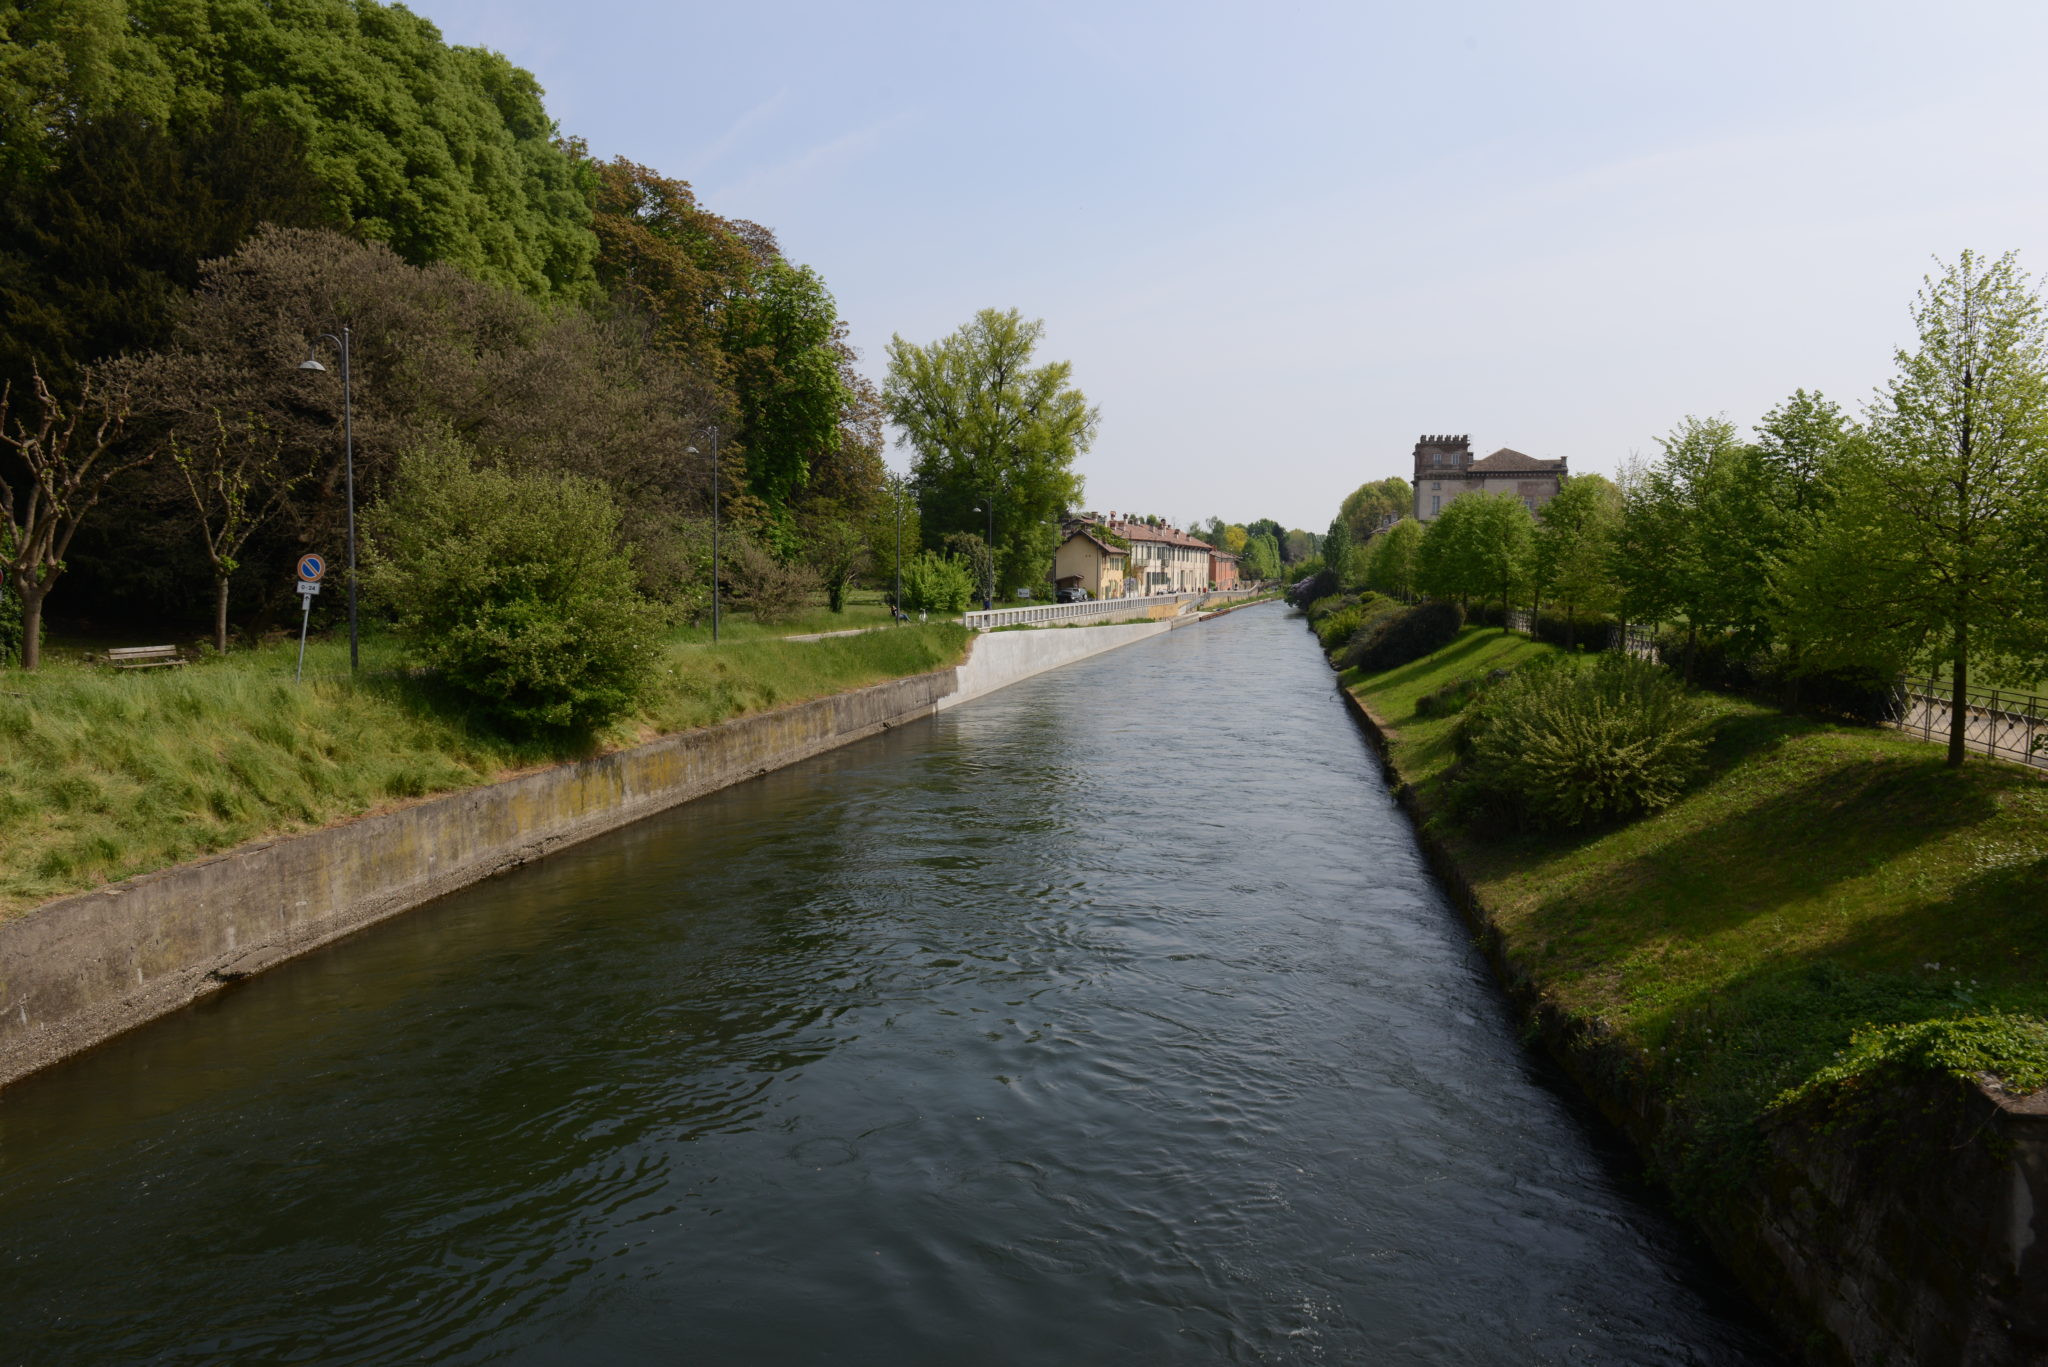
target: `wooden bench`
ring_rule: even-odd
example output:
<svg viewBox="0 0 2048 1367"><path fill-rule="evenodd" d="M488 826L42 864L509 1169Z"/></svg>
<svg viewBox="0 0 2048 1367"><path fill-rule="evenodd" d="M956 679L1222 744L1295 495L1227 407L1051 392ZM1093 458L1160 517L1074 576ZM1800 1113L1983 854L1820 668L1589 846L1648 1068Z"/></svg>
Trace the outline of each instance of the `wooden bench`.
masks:
<svg viewBox="0 0 2048 1367"><path fill-rule="evenodd" d="M179 656L177 647L173 645L159 645L109 649L104 659L111 666L122 669L134 669L164 666L183 666L188 662Z"/></svg>

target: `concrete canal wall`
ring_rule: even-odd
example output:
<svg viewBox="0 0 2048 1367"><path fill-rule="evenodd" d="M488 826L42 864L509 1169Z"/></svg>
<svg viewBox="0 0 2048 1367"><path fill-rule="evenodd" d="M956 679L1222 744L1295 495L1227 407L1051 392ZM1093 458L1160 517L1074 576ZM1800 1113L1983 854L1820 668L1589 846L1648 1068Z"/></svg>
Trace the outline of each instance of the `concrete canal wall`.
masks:
<svg viewBox="0 0 2048 1367"><path fill-rule="evenodd" d="M1147 638L1197 619L1123 626L996 632L974 638L964 664L731 721L294 836L278 838L49 903L0 925L0 1086L189 1003L229 983L484 878L721 788L912 721L1036 674Z"/></svg>

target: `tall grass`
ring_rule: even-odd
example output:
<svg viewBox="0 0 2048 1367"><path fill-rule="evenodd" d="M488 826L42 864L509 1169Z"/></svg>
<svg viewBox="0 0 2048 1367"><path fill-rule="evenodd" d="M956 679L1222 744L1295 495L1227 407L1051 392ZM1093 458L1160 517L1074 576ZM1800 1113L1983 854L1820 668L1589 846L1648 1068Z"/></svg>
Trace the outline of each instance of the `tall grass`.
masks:
<svg viewBox="0 0 2048 1367"><path fill-rule="evenodd" d="M304 683L293 682L295 644L230 654L181 669L116 672L76 663L56 663L35 674L0 673L0 917L50 898L174 864L268 835L305 830L401 801L489 782L512 770L574 757L956 662L968 636L958 625L934 624L811 643L765 639L710 647L670 646L667 662L636 713L600 736L516 740L479 723L456 702L397 668L395 650L381 638L365 641L364 673L351 679L344 643L313 643Z"/></svg>

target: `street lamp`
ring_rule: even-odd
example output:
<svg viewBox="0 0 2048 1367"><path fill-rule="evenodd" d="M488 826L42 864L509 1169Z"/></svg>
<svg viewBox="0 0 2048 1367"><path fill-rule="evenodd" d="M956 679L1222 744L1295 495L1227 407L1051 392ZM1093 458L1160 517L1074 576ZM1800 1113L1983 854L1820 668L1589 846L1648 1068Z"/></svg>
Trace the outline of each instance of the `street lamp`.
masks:
<svg viewBox="0 0 2048 1367"><path fill-rule="evenodd" d="M302 371L325 373L326 367L314 356L319 340L333 341L339 352L344 392L345 475L347 511L347 589L351 672L355 672L359 665L358 607L357 588L357 557L352 445L352 379L349 325L344 324L338 337L333 334L320 334L309 346L309 356L297 368Z"/></svg>
<svg viewBox="0 0 2048 1367"><path fill-rule="evenodd" d="M992 596L995 574L995 549L993 543L993 493L987 498L988 533L986 543L988 558L988 569L984 587L984 611L992 610ZM973 511L985 511L978 504Z"/></svg>
<svg viewBox="0 0 2048 1367"><path fill-rule="evenodd" d="M903 501L906 481L899 477L894 480L896 510L896 545L895 592L892 607L892 620L899 623L906 619L903 609L901 576L902 562L902 543Z"/></svg>
<svg viewBox="0 0 2048 1367"><path fill-rule="evenodd" d="M716 424L711 424L710 430L713 501L711 597L712 639L714 644L719 640L720 614L719 579L720 561L719 538L720 506L720 475L718 457L719 430ZM691 445L685 451L692 456L700 454L695 446Z"/></svg>

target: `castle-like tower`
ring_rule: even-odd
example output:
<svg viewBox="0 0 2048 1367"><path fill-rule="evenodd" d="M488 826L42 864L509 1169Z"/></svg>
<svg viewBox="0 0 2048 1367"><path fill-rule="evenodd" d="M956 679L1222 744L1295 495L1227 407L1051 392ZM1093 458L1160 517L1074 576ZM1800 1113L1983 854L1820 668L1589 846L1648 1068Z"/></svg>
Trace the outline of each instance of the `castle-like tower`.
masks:
<svg viewBox="0 0 2048 1367"><path fill-rule="evenodd" d="M1569 475L1566 459L1542 460L1505 447L1480 460L1474 460L1468 435L1423 435L1414 446L1414 516L1423 523L1434 519L1448 502L1465 492L1515 493L1533 513L1541 510Z"/></svg>

